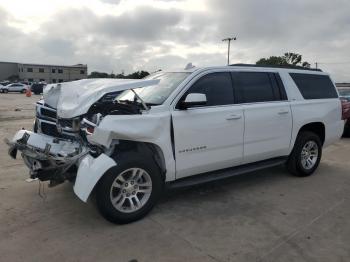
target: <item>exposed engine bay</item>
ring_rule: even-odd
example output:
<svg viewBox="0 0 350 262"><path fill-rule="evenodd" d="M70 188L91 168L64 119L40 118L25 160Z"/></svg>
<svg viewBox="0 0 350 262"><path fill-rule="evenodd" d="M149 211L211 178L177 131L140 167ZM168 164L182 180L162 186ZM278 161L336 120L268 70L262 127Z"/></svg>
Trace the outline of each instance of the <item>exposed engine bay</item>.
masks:
<svg viewBox="0 0 350 262"><path fill-rule="evenodd" d="M24 161L30 171L30 177L33 179L37 178L42 181L50 181L50 186L54 186L68 180L74 180L80 160L88 154L96 158L102 154L110 155L113 151L115 145L112 145L107 148L102 145L89 142L88 137L94 133L94 130L106 116L125 115L141 115L144 110L148 109L133 89L125 89L106 93L100 98L89 106L86 113L72 118L61 118L58 113L58 109L55 108L46 103L45 98L37 102L36 107L36 118L34 126L34 132L26 130L22 130L18 131L11 141L6 139L6 142L9 146L9 154L16 159L17 151L20 151ZM135 94L133 100L119 100L116 98L124 92L132 92ZM48 101L52 100L52 93ZM58 92L54 88L53 93Z"/></svg>

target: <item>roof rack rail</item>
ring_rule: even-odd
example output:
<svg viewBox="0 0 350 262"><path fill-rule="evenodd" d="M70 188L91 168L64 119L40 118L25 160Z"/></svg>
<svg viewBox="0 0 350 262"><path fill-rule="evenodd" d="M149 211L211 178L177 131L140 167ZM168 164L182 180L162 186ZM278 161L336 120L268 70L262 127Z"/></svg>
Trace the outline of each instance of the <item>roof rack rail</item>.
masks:
<svg viewBox="0 0 350 262"><path fill-rule="evenodd" d="M260 67L274 68L289 69L293 69L302 70L315 71L322 72L322 70L320 69L310 68L306 68L301 66L291 65L263 65L249 64L239 63L237 64L231 64L230 66L248 67Z"/></svg>

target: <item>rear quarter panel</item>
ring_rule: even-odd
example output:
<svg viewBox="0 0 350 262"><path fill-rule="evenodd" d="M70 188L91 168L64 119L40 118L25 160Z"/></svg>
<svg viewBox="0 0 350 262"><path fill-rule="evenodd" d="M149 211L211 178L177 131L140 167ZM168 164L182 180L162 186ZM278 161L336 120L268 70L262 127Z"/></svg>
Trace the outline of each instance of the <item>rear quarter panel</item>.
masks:
<svg viewBox="0 0 350 262"><path fill-rule="evenodd" d="M339 98L325 99L313 99L305 100L301 94L298 88L288 73L298 73L298 71L288 71L283 70L280 74L286 90L289 102L290 101L293 118L293 127L292 134L290 151L293 149L295 141L300 129L307 124L315 122L320 122L324 124L325 128L325 138L324 147L325 147L337 141L341 137L344 127L344 122L342 119L342 113L341 102ZM315 74L315 72L310 71L305 73ZM318 74L329 75L322 72Z"/></svg>
<svg viewBox="0 0 350 262"><path fill-rule="evenodd" d="M291 108L293 116L293 124L292 141L291 145L294 145L295 141L300 129L305 125L310 123L317 122L322 122L325 126L325 138L324 147L328 146L336 141L341 137L343 131L344 125L344 121L340 119L342 114L341 109L341 103L339 99L321 99L317 100L313 100L291 101Z"/></svg>

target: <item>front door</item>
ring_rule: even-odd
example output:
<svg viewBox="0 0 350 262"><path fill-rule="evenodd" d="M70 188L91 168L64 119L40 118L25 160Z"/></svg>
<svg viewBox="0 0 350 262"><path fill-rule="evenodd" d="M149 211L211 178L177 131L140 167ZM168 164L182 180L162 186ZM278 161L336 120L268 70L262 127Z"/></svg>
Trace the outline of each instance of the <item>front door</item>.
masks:
<svg viewBox="0 0 350 262"><path fill-rule="evenodd" d="M207 99L207 104L203 106L190 108L185 110L175 109L172 114L174 133L175 152L176 162L176 179L188 176L234 166L241 164L243 156L243 144L244 118L242 106L234 104L234 97L231 77L229 72L217 72L207 74L198 79L186 92L180 100L184 99L189 93L201 93L206 95Z"/></svg>

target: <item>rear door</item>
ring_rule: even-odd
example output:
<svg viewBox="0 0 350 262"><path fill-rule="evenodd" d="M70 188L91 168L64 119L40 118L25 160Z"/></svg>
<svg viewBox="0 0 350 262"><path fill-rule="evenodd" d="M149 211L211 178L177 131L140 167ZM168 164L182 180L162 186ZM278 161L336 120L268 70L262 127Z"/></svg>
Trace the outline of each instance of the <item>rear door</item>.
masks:
<svg viewBox="0 0 350 262"><path fill-rule="evenodd" d="M292 117L290 104L287 98L282 81L278 73L262 72L233 72L234 88L238 90L238 95L244 111L245 119L244 146L244 150L243 163L249 163L276 157L288 155L291 140L292 128Z"/></svg>
<svg viewBox="0 0 350 262"><path fill-rule="evenodd" d="M201 93L206 95L207 99L207 105L198 107L189 108L186 110L175 109L172 114L174 133L175 154L176 162L176 177L180 178L201 173L229 167L241 164L243 155L243 141L244 119L242 106L234 104L234 99L231 75L229 72L213 72L199 77L188 89L179 101L184 100L188 93Z"/></svg>

